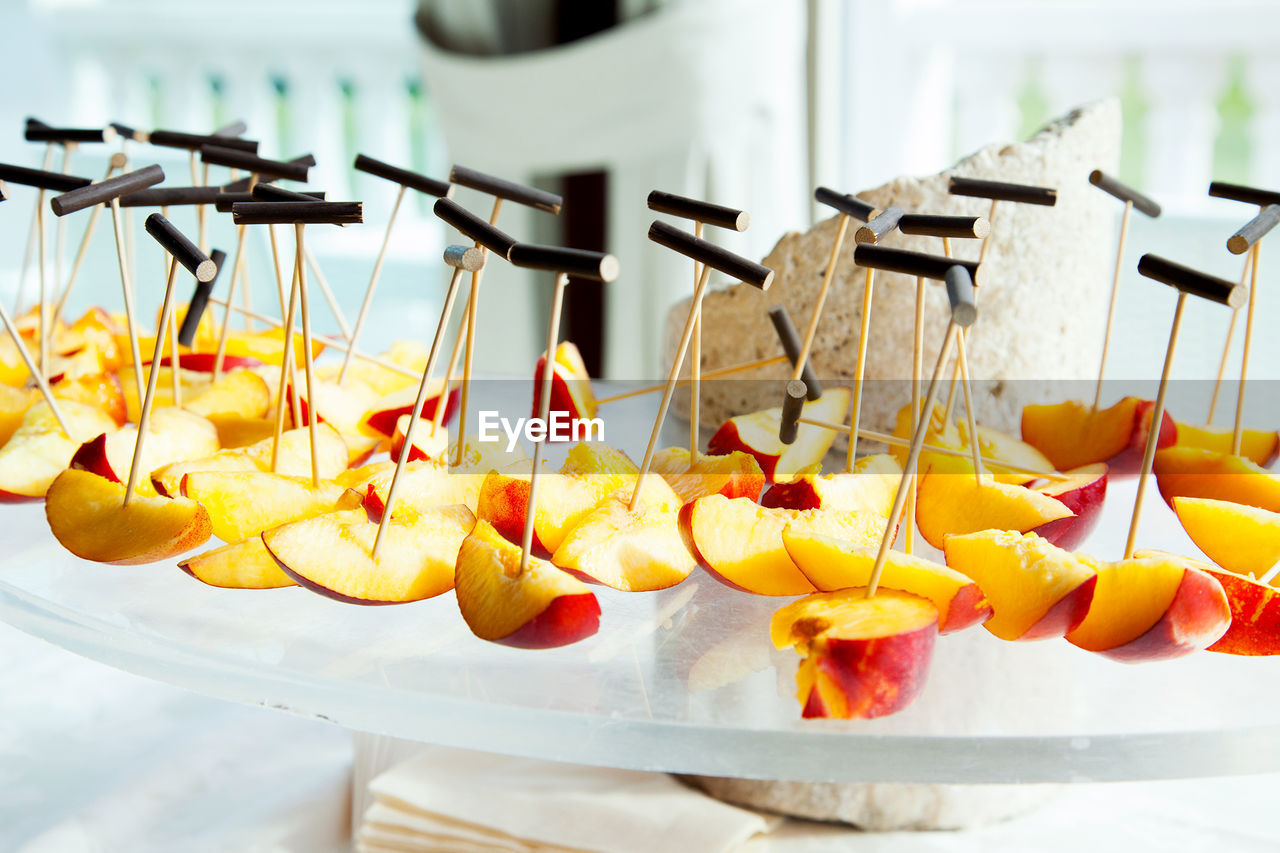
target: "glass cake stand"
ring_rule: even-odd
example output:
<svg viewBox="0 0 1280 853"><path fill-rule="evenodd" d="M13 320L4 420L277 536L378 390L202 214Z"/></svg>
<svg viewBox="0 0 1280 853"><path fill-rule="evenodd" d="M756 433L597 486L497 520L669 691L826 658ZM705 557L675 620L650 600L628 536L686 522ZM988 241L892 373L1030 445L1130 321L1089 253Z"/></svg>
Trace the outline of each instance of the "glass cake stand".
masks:
<svg viewBox="0 0 1280 853"><path fill-rule="evenodd" d="M66 553L50 535L40 503L0 507L0 619L79 654L128 671L223 699L280 709L371 733L487 751L616 767L718 776L821 781L964 783L1108 781L1242 774L1280 770L1280 660L1203 654L1163 663L1124 666L1061 642L1004 643L979 628L939 638L927 685L916 703L900 714L872 721L804 721L794 691L797 655L772 649L766 630L771 613L787 601L730 590L699 570L672 590L634 595L598 588L603 614L598 635L564 649L528 651L486 643L469 634L451 594L413 604L367 608L339 603L296 588L266 591L219 590L202 585L169 563L119 568L84 562ZM1134 489L1133 479L1113 483L1102 523L1084 550L1113 557L1121 548ZM1197 554L1158 495L1147 503L1140 545ZM653 409L641 398L630 417L619 403L609 421L644 423ZM679 443L684 431L673 425L667 443Z"/></svg>

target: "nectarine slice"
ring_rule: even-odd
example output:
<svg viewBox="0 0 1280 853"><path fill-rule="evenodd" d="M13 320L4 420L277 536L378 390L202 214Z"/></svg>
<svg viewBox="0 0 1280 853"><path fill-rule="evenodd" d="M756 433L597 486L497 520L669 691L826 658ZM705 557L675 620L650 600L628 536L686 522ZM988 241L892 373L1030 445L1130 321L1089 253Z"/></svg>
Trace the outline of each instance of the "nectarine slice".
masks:
<svg viewBox="0 0 1280 853"><path fill-rule="evenodd" d="M201 458L188 460L161 467L152 472L152 479L161 493L178 495L183 476L198 471L271 471L272 436L247 446L220 451ZM309 478L311 474L310 441L308 427L282 431L277 454L277 474ZM316 431L316 453L317 469L321 479L331 479L346 471L348 454L346 445L337 431L327 424L318 424Z"/></svg>
<svg viewBox="0 0 1280 853"><path fill-rule="evenodd" d="M926 679L937 634L938 611L927 599L886 588L867 599L865 587L809 595L777 611L771 621L771 636L777 649L794 647L803 657L797 676L798 694L805 718L871 719L900 711L916 698Z"/></svg>
<svg viewBox="0 0 1280 853"><path fill-rule="evenodd" d="M598 410L586 366L576 345L569 341L563 341L556 347L552 370L550 412L563 412L567 418L594 418ZM542 376L546 357L545 352L537 360L534 372L534 387L532 411L534 417L540 417L541 403Z"/></svg>
<svg viewBox="0 0 1280 853"><path fill-rule="evenodd" d="M989 530L984 532L947 536L945 543L946 564L951 568L971 578L982 589L993 609L993 615L983 626L994 635L1005 640L1032 640L1061 637L1084 620L1094 594L1097 574L1093 566L1071 553L1053 545L1034 533L1022 534L1009 531Z"/></svg>
<svg viewBox="0 0 1280 853"><path fill-rule="evenodd" d="M54 480L46 496L46 516L52 533L68 551L83 559L110 564L144 564L172 557L198 546L208 539L211 531L209 518L204 508L194 501L135 494L127 507L123 504L126 486L90 472L67 469Z"/></svg>
<svg viewBox="0 0 1280 853"><path fill-rule="evenodd" d="M449 462L449 430L442 424L437 431L432 420L420 419L414 433L412 446L410 446L408 461L432 461ZM403 449L411 416L403 414L396 423L391 442L390 458L394 460L398 459Z"/></svg>
<svg viewBox="0 0 1280 853"><path fill-rule="evenodd" d="M1037 533L1053 544L1069 550L1076 548L1098 524L1106 495L1109 471L1106 463L1097 463L1065 472L1066 479L1051 481L1039 486L1033 486L1033 490L1057 499L1075 515L1048 522L1035 529Z"/></svg>
<svg viewBox="0 0 1280 853"><path fill-rule="evenodd" d="M967 460L953 458L945 461L940 457L930 472L922 478L919 485L916 510L917 526L926 540L936 548L942 549L947 534L964 534L993 529L1029 532L1058 519L1072 518L1075 514L1056 498L1021 486L999 483L986 474L976 480Z"/></svg>
<svg viewBox="0 0 1280 853"><path fill-rule="evenodd" d="M401 476L397 500L397 511L401 503L415 507L464 505L475 512L483 479L479 475L455 473L432 462L411 462L406 464ZM354 487L366 493L364 505L374 519L379 519L384 511L385 503L396 467L392 464Z"/></svg>
<svg viewBox="0 0 1280 853"><path fill-rule="evenodd" d="M591 636L598 630L600 613L599 603L587 585L546 561L531 557L526 571L520 572L521 549L503 538L491 524L480 519L462 544L458 555L454 578L459 608L465 622L475 635L482 639L522 648L543 648L567 645Z"/></svg>
<svg viewBox="0 0 1280 853"><path fill-rule="evenodd" d="M208 585L222 588L245 589L270 589L295 586L295 581L281 569L264 544L260 536L254 536L201 553L178 563L179 567L193 577Z"/></svg>
<svg viewBox="0 0 1280 853"><path fill-rule="evenodd" d="M461 544L476 520L466 506L420 508L405 507L395 510L376 558L371 554L378 527L363 510L335 511L289 523L262 532L262 541L285 572L303 587L350 604L390 604L417 601L447 592L453 585L453 571Z"/></svg>
<svg viewBox="0 0 1280 853"><path fill-rule="evenodd" d="M400 418L410 416L419 391L416 384L395 391L376 400L360 418L358 428L362 433L388 438L392 437ZM421 409L421 418L429 423L435 416L437 406L441 404L445 388L445 379L436 377L432 381ZM457 405L460 391L456 390L445 399L445 423Z"/></svg>
<svg viewBox="0 0 1280 853"><path fill-rule="evenodd" d="M902 469L897 460L890 454L874 454L859 458L851 471L832 474L803 474L789 483L774 483L760 499L761 506L805 510L815 509L868 507L886 518L893 503L896 490L901 479Z"/></svg>
<svg viewBox="0 0 1280 853"><path fill-rule="evenodd" d="M1280 476L1243 457L1225 453L1186 447L1174 447L1156 452L1154 470L1161 495L1172 505L1173 498L1180 496L1217 499L1260 508L1280 513Z"/></svg>
<svg viewBox="0 0 1280 853"><path fill-rule="evenodd" d="M1230 454L1233 444L1233 430L1229 428L1216 428L1209 426L1196 426L1178 423L1176 447L1194 448ZM1240 456L1265 468L1274 463L1280 450L1280 432L1250 429L1243 429Z"/></svg>
<svg viewBox="0 0 1280 853"><path fill-rule="evenodd" d="M1029 405L1023 409L1021 425L1022 438L1045 454L1057 470L1066 470L1098 462L1112 462L1113 469L1127 469L1146 444L1153 407L1153 403L1134 397L1125 397L1110 407L1094 411L1090 405L1076 401L1047 405ZM1157 446L1161 448L1172 446L1176 440L1177 428L1167 411L1163 417Z"/></svg>
<svg viewBox="0 0 1280 853"><path fill-rule="evenodd" d="M294 477L258 471L210 471L189 473L184 479L181 493L203 505L207 511L214 535L226 542L236 542L278 525L315 515L332 507L345 490L333 481L321 481L318 488L313 488L310 478Z"/></svg>
<svg viewBox="0 0 1280 853"><path fill-rule="evenodd" d="M658 451L653 457L651 469L668 483L684 503L712 494L721 494L728 498L745 497L756 501L765 483L765 476L754 456L741 451L720 455L698 454L694 460L686 447L670 447Z"/></svg>
<svg viewBox="0 0 1280 853"><path fill-rule="evenodd" d="M931 601L938 610L938 633L950 633L985 621L992 615L992 608L981 589L968 577L947 567L922 558L890 550L879 581L879 587L912 593ZM789 526L783 531L783 542L789 555L799 569L818 590L828 592L867 586L879 551L876 547L856 544L821 534L794 530Z"/></svg>
<svg viewBox="0 0 1280 853"><path fill-rule="evenodd" d="M204 417L182 409L167 408L153 411L139 463L137 489L144 493L152 493L156 490L149 476L155 470L179 462L206 457L218 451L217 431L213 424ZM79 448L70 463L71 467L89 471L119 482L127 482L137 440L137 424L130 424L89 441Z"/></svg>
<svg viewBox="0 0 1280 853"><path fill-rule="evenodd" d="M824 428L801 423L795 441L789 445L783 444L778 435L781 418L781 408L777 407L732 418L720 427L709 441L708 449L711 454L726 454L741 450L754 456L769 482L786 482L820 464L834 440L835 432ZM829 387L818 400L804 402L802 417L835 422L842 421L849 407L851 392L848 387Z"/></svg>
<svg viewBox="0 0 1280 853"><path fill-rule="evenodd" d="M80 444L93 437L116 429L114 420L98 408L69 401L60 402L59 408L67 422L72 437L67 437L47 404L42 401L31 406L24 414L20 426L0 450L0 497L35 498L43 496L55 478L67 467Z"/></svg>
<svg viewBox="0 0 1280 853"><path fill-rule="evenodd" d="M1268 656L1280 654L1280 590L1253 577L1228 571L1209 564L1196 561L1191 564L1213 576L1221 585L1230 607L1230 624L1225 634L1206 649L1212 652L1243 656Z"/></svg>
<svg viewBox="0 0 1280 853"><path fill-rule="evenodd" d="M1280 513L1221 500L1180 496L1173 499L1173 507L1184 529L1197 546L1215 563L1228 571L1244 575L1263 575L1280 560Z"/></svg>
<svg viewBox="0 0 1280 853"><path fill-rule="evenodd" d="M1067 640L1078 647L1124 662L1134 662L1175 658L1206 648L1223 636L1231 621L1231 609L1221 584L1211 575L1193 566L1190 561L1174 555L1147 551L1117 562L1095 561L1098 581L1086 618L1065 636Z"/></svg>
<svg viewBox="0 0 1280 853"><path fill-rule="evenodd" d="M270 409L272 394L265 380L256 373L246 370L231 370L189 399L184 398L184 406L187 410L212 419L217 416L236 415L247 418L264 418Z"/></svg>

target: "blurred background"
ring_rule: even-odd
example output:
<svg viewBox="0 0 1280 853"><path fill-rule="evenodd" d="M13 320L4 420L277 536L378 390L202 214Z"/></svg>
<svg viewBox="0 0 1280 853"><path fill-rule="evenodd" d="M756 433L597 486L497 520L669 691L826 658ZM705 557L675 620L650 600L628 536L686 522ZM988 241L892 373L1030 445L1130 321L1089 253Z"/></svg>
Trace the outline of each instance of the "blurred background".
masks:
<svg viewBox="0 0 1280 853"><path fill-rule="evenodd" d="M310 186L365 203L365 226L310 230L311 245L349 318L358 310L394 199L395 186L350 169L357 152L441 178L455 162L566 193L570 201L561 219L507 205L499 226L522 238L611 250L622 260L623 279L608 288L575 286L565 324L595 373L615 378L653 377L660 368L659 330L667 307L690 292L688 263L648 243L645 194L655 187L745 208L753 214L750 231L720 238L735 251L762 258L781 235L827 215L809 202L817 183L854 193L902 174L934 173L985 143L1022 138L1081 102L1118 96L1125 115L1121 177L1166 206L1159 222L1134 216L1120 310L1130 331L1113 342L1112 365L1135 376L1157 376L1173 302L1135 284L1138 252L1153 251L1235 280L1241 264L1222 243L1253 211L1205 196L1210 178L1280 187L1280 4L1263 0L1086 0L1032 3L994 0L422 0L217 0L0 0L0 161L40 167L46 152L21 138L27 115L61 126L99 126L109 122L203 133L242 118L268 158L316 155ZM72 658L0 626L0 719L0 849L101 850L100 838L134 841L148 831L156 849L190 849L191 832L224 834L206 849L320 850L344 828L309 816L343 814L350 748L342 730L206 700ZM401 338L426 339L434 328L445 282L440 256L446 237L426 197L409 194L399 215L365 337L370 348ZM485 278L477 367L484 372L527 375L540 346L550 279L496 264ZM11 305L17 294L35 192L15 186L0 210L0 297ZM1189 315L1176 373L1188 377L1213 377L1227 312ZM119 281L109 225L101 222L72 307L118 303ZM163 287L161 250L140 240L136 289L148 316L158 307ZM132 146L136 164L161 163L173 184L188 184L186 152ZM250 238L254 296L266 306L274 299L265 234ZM100 179L117 144L77 148L66 163L72 173ZM1280 341L1264 333L1253 362L1255 374L1275 373ZM212 245L232 250L234 229L220 216L211 227ZM67 270L83 224L67 223L65 255L49 264ZM313 301L318 332L339 330L321 302ZM1280 300L1262 300L1259 329L1278 318ZM459 201L482 214L482 197L461 191ZM174 757L186 756L193 773L174 776ZM181 228L195 228L188 208L173 216ZM1159 820L1175 820L1178 809L1162 805Z"/></svg>

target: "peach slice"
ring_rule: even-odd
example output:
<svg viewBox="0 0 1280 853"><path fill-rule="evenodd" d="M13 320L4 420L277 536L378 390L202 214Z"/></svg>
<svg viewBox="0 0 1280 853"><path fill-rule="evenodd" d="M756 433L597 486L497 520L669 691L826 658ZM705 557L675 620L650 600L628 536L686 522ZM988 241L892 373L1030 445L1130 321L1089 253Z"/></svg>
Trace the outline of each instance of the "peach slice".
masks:
<svg viewBox="0 0 1280 853"><path fill-rule="evenodd" d="M479 475L455 473L432 462L408 462L402 473L394 516L402 504L418 508L433 506L464 505L474 512L478 504L483 478ZM388 464L375 472L363 482L357 482L351 487L364 492L363 506L374 520L380 519L385 509L385 502L395 470L395 464Z"/></svg>
<svg viewBox="0 0 1280 853"><path fill-rule="evenodd" d="M218 451L217 431L211 422L199 415L180 409L169 408L153 411L139 464L138 491L149 494L156 489L148 477L153 471L177 463L209 456ZM79 447L70 463L71 467L95 473L117 482L127 481L137 439L137 424L132 424L99 436Z"/></svg>
<svg viewBox="0 0 1280 853"><path fill-rule="evenodd" d="M546 648L567 645L595 634L599 628L600 609L598 601L586 584L546 561L531 557L526 571L520 572L521 549L505 540L488 521L480 520L463 542L458 554L454 579L459 608L465 622L476 636L486 640L521 648Z"/></svg>
<svg viewBox="0 0 1280 853"><path fill-rule="evenodd" d="M285 334L280 328L251 333L230 334L226 348L226 356L244 356L253 358L265 364L278 367L283 359ZM300 365L305 351L303 337L298 331L293 334L294 357L293 364ZM313 360L319 356L325 347L324 341L318 338L312 338L312 356Z"/></svg>
<svg viewBox="0 0 1280 853"><path fill-rule="evenodd" d="M274 417L256 418L248 418L235 415L215 415L209 418L214 424L218 432L219 441L223 449L236 449L248 446L274 436ZM290 419L286 417L285 426L288 427Z"/></svg>
<svg viewBox="0 0 1280 853"><path fill-rule="evenodd" d="M1066 635L1066 640L1079 647L1124 662L1135 662L1176 658L1209 647L1226 633L1231 621L1231 608L1221 584L1211 575L1193 565L1194 561L1171 554L1148 551L1118 562L1096 561L1097 585L1086 618Z"/></svg>
<svg viewBox="0 0 1280 853"><path fill-rule="evenodd" d="M1024 484L1035 478L1001 467L995 460L1038 470L1053 470L1053 465L1042 453L1032 446L994 428L978 425L979 451L987 462L986 467L998 483ZM944 406L935 405L926 440L928 444L969 452L970 444L967 423L951 421L943 424ZM911 437L911 408L909 403L898 411L893 435L908 441ZM927 473L941 455L924 450L917 468L920 473ZM905 463L907 456L907 447L891 447L890 452L900 464Z"/></svg>
<svg viewBox="0 0 1280 853"><path fill-rule="evenodd" d="M557 346L552 367L550 412L562 412L565 417L573 419L590 419L596 416L598 408L591 386L590 376L578 348L571 341L563 341ZM533 400L532 411L533 417L540 417L542 378L546 356L545 351L537 360L534 372Z"/></svg>
<svg viewBox="0 0 1280 853"><path fill-rule="evenodd" d="M266 417L271 407L271 392L265 380L257 374L247 370L234 370L224 374L190 399L184 399L184 409L211 419L217 416L237 415L244 418L260 419Z"/></svg>
<svg viewBox="0 0 1280 853"><path fill-rule="evenodd" d="M282 570L264 544L260 536L253 536L246 539L201 553L178 563L179 567L193 577L210 586L234 589L271 589L295 586L295 581Z"/></svg>
<svg viewBox="0 0 1280 853"><path fill-rule="evenodd" d="M1233 439L1233 430L1225 428L1204 427L1178 423L1176 447L1196 448L1224 453L1231 453ZM1280 454L1280 432L1246 429L1242 433L1241 456L1250 461L1265 468L1270 467Z"/></svg>
<svg viewBox="0 0 1280 853"><path fill-rule="evenodd" d="M1106 495L1109 469L1105 463L1097 463L1065 472L1069 479L1048 482L1042 485L1032 487L1034 491L1056 498L1076 515L1049 522L1037 528L1036 532L1054 545L1070 550L1078 547L1097 525Z"/></svg>
<svg viewBox="0 0 1280 853"><path fill-rule="evenodd" d="M1128 472L1136 469L1147 439L1154 403L1134 397L1125 397L1110 407L1095 411L1088 404L1072 401L1049 405L1029 405L1023 409L1021 425L1022 438L1045 454L1057 470L1066 470L1098 462L1108 462L1114 472ZM1177 426L1166 411L1162 419L1157 446L1163 448L1172 446L1177 438Z"/></svg>
<svg viewBox="0 0 1280 853"><path fill-rule="evenodd" d="M534 523L535 540L539 551L552 554L559 548L566 535L601 501L623 488L633 486L639 470L623 452L603 444L581 442L569 450L559 473L540 472L538 502ZM514 542L520 542L523 534L529 490L529 473L515 473L510 468L505 472L492 471L484 478L478 500L478 517L490 521L499 532Z"/></svg>
<svg viewBox="0 0 1280 853"><path fill-rule="evenodd" d="M437 461L447 462L449 458L449 430L442 424L438 431L434 427L434 422L430 420L420 419L413 437L413 443L409 451L408 461ZM406 441L410 416L402 415L396 423L391 442L390 457L397 461Z"/></svg>
<svg viewBox="0 0 1280 853"><path fill-rule="evenodd" d="M1209 651L1240 656L1268 656L1280 654L1280 589L1263 583L1251 576L1232 572L1198 561L1191 561L1192 565L1204 571L1217 580L1228 600L1230 609L1230 624L1225 634L1206 649Z"/></svg>
<svg viewBox="0 0 1280 853"><path fill-rule="evenodd" d="M204 508L194 501L135 494L127 507L123 504L126 486L90 472L68 468L56 477L46 495L46 516L52 533L67 550L83 559L103 563L129 565L149 563L169 558L198 546L208 540L211 531L209 518Z"/></svg>
<svg viewBox="0 0 1280 853"><path fill-rule="evenodd" d="M760 502L762 506L805 510L858 505L867 505L884 508L883 515L887 516L903 473L899 462L890 454L876 454L863 457L856 462L852 471L835 474L804 474L789 483L775 483L763 495Z"/></svg>
<svg viewBox="0 0 1280 853"><path fill-rule="evenodd" d="M884 532L889 505L877 511L869 507L832 507L821 510L801 510L762 507L745 498L728 499L720 495L711 495L685 505L680 511L680 525L686 543L700 564L717 579L734 588L765 595L799 595L814 591L814 587L789 556L783 544L782 533L790 524L807 533L821 533L863 545L877 545Z"/></svg>
<svg viewBox="0 0 1280 853"><path fill-rule="evenodd" d="M819 465L834 441L835 433L830 430L805 424L800 425L796 440L790 445L783 444L778 436L782 408L778 407L730 418L710 439L708 449L711 454L726 454L741 450L755 457L769 482L787 482ZM804 402L802 417L833 422L842 421L849 407L851 392L848 387L829 387L819 400Z"/></svg>
<svg viewBox="0 0 1280 853"><path fill-rule="evenodd" d="M729 498L744 497L756 501L765 483L764 474L755 458L749 454L739 451L721 455L698 454L692 461L689 449L682 447L671 447L656 451L650 469L661 476L672 488L684 503L712 494L720 494Z"/></svg>
<svg viewBox="0 0 1280 853"><path fill-rule="evenodd" d="M213 454L160 467L152 472L151 479L160 494L176 495L181 493L182 480L187 474L199 471L271 471L271 457L273 438L269 437L248 446L218 451ZM276 474L309 478L311 474L310 437L307 427L282 431L278 450ZM327 424L319 424L317 428L317 469L321 480L332 479L347 470L347 451L345 443L335 430Z"/></svg>
<svg viewBox="0 0 1280 853"><path fill-rule="evenodd" d="M975 480L969 460L939 457L930 472L922 478L919 485L916 510L917 526L924 538L936 548L942 549L947 534L965 534L988 530L1011 530L1021 533L1035 530L1055 520L1074 518L1074 513L1055 497L1020 486L996 482L988 473Z"/></svg>
<svg viewBox="0 0 1280 853"><path fill-rule="evenodd" d="M345 489L331 481L321 481L319 488L313 488L310 479L256 471L209 471L188 473L183 480L182 493L203 505L207 511L214 535L228 543L236 542L282 524L313 516L332 508Z"/></svg>
<svg viewBox="0 0 1280 853"><path fill-rule="evenodd" d="M94 375L74 378L65 378L52 384L51 389L56 398L72 400L99 408L110 416L117 426L123 425L127 418L127 403L119 380L114 374L103 373Z"/></svg>
<svg viewBox="0 0 1280 853"><path fill-rule="evenodd" d="M414 385L381 397L360 417L357 427L363 433L388 438L394 435L399 420L410 415L418 393L418 387ZM444 392L445 381L441 378L433 379L421 409L421 418L428 422L433 419ZM459 405L460 388L454 388L448 395L445 404L444 423L448 422Z"/></svg>
<svg viewBox="0 0 1280 853"><path fill-rule="evenodd" d="M27 409L18 428L0 450L0 500L26 499L43 497L53 481L68 465L80 444L96 435L116 430L115 422L98 408L70 401L59 402L59 408L65 418L72 437L67 437L46 402L40 401Z"/></svg>
<svg viewBox="0 0 1280 853"><path fill-rule="evenodd" d="M994 612L983 627L1003 640L1034 640L1061 637L1081 623L1089 611L1098 577L1094 567L1070 552L1053 545L1034 533L1021 534L1009 531L989 530L984 532L947 536L945 544L946 563L949 567L971 578L984 592Z"/></svg>
<svg viewBox="0 0 1280 853"><path fill-rule="evenodd" d="M1215 563L1230 572L1245 575L1265 573L1280 560L1280 513L1221 500L1178 496L1173 499L1173 507L1184 529L1196 545Z"/></svg>
<svg viewBox="0 0 1280 853"><path fill-rule="evenodd" d="M966 575L925 559L891 550L879 580L879 588L903 591L928 599L938 609L938 633L950 633L986 621L993 611L981 589ZM817 533L797 531L789 527L783 531L783 542L791 559L818 591L831 592L865 586L869 583L877 556L878 547L859 545Z"/></svg>
<svg viewBox="0 0 1280 853"><path fill-rule="evenodd" d="M213 373L217 364L217 357L216 352L190 352L180 353L178 360L178 365L181 370L199 373ZM222 366L223 371L230 372L254 368L263 366L263 362L253 356L235 355L224 355ZM172 367L172 357L163 356L160 363L164 367Z"/></svg>
<svg viewBox="0 0 1280 853"><path fill-rule="evenodd" d="M565 536L552 557L552 564L588 579L623 591L640 592L669 588L685 580L697 565L681 536L678 513L683 502L661 477L646 477L635 511L628 509L632 488L626 487L594 506Z"/></svg>
<svg viewBox="0 0 1280 853"><path fill-rule="evenodd" d="M1173 498L1181 496L1217 499L1260 508L1280 513L1280 476L1243 457L1207 450L1184 447L1174 447L1156 452L1154 468L1160 493L1171 506Z"/></svg>
<svg viewBox="0 0 1280 853"><path fill-rule="evenodd" d="M133 367L127 364L118 374L126 404L127 420L136 423L140 415L140 404ZM212 375L179 370L180 393L184 402L194 398L209 386ZM172 368L161 366L159 370L158 384L153 401L153 413L161 409L173 407L174 401L172 391ZM147 368L143 368L143 377L144 388L148 378Z"/></svg>
<svg viewBox="0 0 1280 853"><path fill-rule="evenodd" d="M377 395L372 389L352 377L341 383L315 377L316 413L319 423L329 423L339 432L348 448L350 465L358 465L374 451L382 440L381 436L369 436L360 430L360 418L377 400ZM299 374L287 389L287 398L291 403L293 394L298 392L303 425L309 422L311 408L306 396L305 380Z"/></svg>
<svg viewBox="0 0 1280 853"><path fill-rule="evenodd" d="M42 398L38 389L21 388L0 384L0 446L7 442L17 430L21 424L28 409Z"/></svg>
<svg viewBox="0 0 1280 853"><path fill-rule="evenodd" d="M462 543L474 526L475 516L463 506L416 508L405 506L395 510L376 558L371 554L378 527L363 510L335 511L281 525L262 533L262 541L286 574L307 589L344 602L358 604L393 604L422 600L442 594L453 587L454 566Z"/></svg>
<svg viewBox="0 0 1280 853"><path fill-rule="evenodd" d="M896 713L911 703L924 685L938 631L938 610L925 598L886 588L867 599L865 587L809 595L778 610L771 619L771 635L776 648L795 648L803 658L797 675L798 695L805 718L869 719Z"/></svg>

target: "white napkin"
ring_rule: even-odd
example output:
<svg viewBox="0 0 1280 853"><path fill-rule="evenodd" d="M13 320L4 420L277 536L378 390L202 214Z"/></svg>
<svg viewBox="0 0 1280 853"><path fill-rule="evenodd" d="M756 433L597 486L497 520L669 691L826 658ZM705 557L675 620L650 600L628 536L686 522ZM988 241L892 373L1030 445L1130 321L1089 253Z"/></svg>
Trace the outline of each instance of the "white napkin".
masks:
<svg viewBox="0 0 1280 853"><path fill-rule="evenodd" d="M356 840L361 853L586 853L648 853L657 850L733 853L755 836L768 832L781 821L720 802L682 785L665 774L599 768L428 746L422 753L376 777L369 787L376 798L365 814Z"/></svg>

